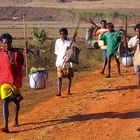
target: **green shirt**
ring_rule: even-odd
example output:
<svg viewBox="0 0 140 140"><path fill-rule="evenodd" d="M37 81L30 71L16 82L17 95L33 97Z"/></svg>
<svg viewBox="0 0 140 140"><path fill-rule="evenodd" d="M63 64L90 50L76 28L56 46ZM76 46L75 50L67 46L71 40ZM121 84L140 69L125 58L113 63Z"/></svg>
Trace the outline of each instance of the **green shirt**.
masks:
<svg viewBox="0 0 140 140"><path fill-rule="evenodd" d="M120 43L121 41L121 36L120 32L117 32L115 31L111 33L109 32L104 33L101 37L101 40L104 40L106 43L108 47L107 50L107 54L108 56L116 54Z"/></svg>

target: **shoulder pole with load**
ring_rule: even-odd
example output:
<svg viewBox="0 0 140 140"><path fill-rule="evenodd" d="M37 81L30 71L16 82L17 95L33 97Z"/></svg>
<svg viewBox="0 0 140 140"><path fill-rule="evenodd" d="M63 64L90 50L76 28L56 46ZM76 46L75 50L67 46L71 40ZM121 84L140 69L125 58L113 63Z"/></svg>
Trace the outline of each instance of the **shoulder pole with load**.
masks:
<svg viewBox="0 0 140 140"><path fill-rule="evenodd" d="M78 61L80 50L78 47L74 46L73 45L74 41L75 43L75 39L78 33L78 29L80 24L81 18L80 16L78 20L78 21L74 34L72 38L72 40L69 47L68 46L65 54L63 58L64 58L64 60L63 64L66 62L71 62L76 64L80 63Z"/></svg>

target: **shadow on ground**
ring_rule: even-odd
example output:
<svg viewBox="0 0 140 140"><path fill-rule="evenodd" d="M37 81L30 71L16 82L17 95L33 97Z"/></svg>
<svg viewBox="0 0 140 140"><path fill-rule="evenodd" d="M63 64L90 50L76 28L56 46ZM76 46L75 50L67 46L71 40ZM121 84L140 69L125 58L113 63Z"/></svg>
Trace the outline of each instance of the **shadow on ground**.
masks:
<svg viewBox="0 0 140 140"><path fill-rule="evenodd" d="M140 87L137 85L133 85L129 86L119 86L112 89L107 88L109 89L101 89L95 91L97 92L106 92L119 91L127 90L134 89L140 89Z"/></svg>
<svg viewBox="0 0 140 140"><path fill-rule="evenodd" d="M137 110L137 111L121 113L115 112L108 112L100 113L88 114L84 114L72 116L70 116L64 119L48 120L47 121L35 122L24 123L19 126L19 129L22 129L24 130L20 130L12 131L9 133L17 133L21 132L28 131L32 130L45 128L50 126L54 126L67 123L83 121L93 120L97 120L101 119L110 118L115 119L113 118L126 119L131 119L140 118L140 110ZM25 129L22 128L22 126L25 126L26 125L29 127Z"/></svg>

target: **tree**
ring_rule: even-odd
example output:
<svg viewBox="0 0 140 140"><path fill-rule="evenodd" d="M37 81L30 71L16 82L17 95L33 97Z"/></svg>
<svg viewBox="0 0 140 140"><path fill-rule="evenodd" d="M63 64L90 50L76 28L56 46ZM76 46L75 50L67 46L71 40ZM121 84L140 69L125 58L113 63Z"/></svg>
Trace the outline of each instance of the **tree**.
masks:
<svg viewBox="0 0 140 140"><path fill-rule="evenodd" d="M44 31L44 29L40 31L39 32L38 28L33 28L33 31L31 33L33 37L33 39L37 44L38 48L39 47L42 45L43 45L44 42L47 38L47 32Z"/></svg>

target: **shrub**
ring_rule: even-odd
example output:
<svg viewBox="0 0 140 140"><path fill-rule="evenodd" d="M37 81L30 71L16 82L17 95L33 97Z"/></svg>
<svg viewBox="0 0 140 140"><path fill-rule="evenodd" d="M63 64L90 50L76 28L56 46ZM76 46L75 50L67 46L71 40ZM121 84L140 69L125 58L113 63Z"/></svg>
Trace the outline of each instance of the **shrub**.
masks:
<svg viewBox="0 0 140 140"><path fill-rule="evenodd" d="M28 44L28 46L29 52L27 56L28 58L28 62L29 68L34 67L38 68L42 67L46 67L45 68L51 65L52 59L53 57L54 59L53 46L52 48L52 43L50 43L46 41L48 33L43 30L39 31L37 28L33 28L33 31L31 33L33 37L34 43L35 44Z"/></svg>

